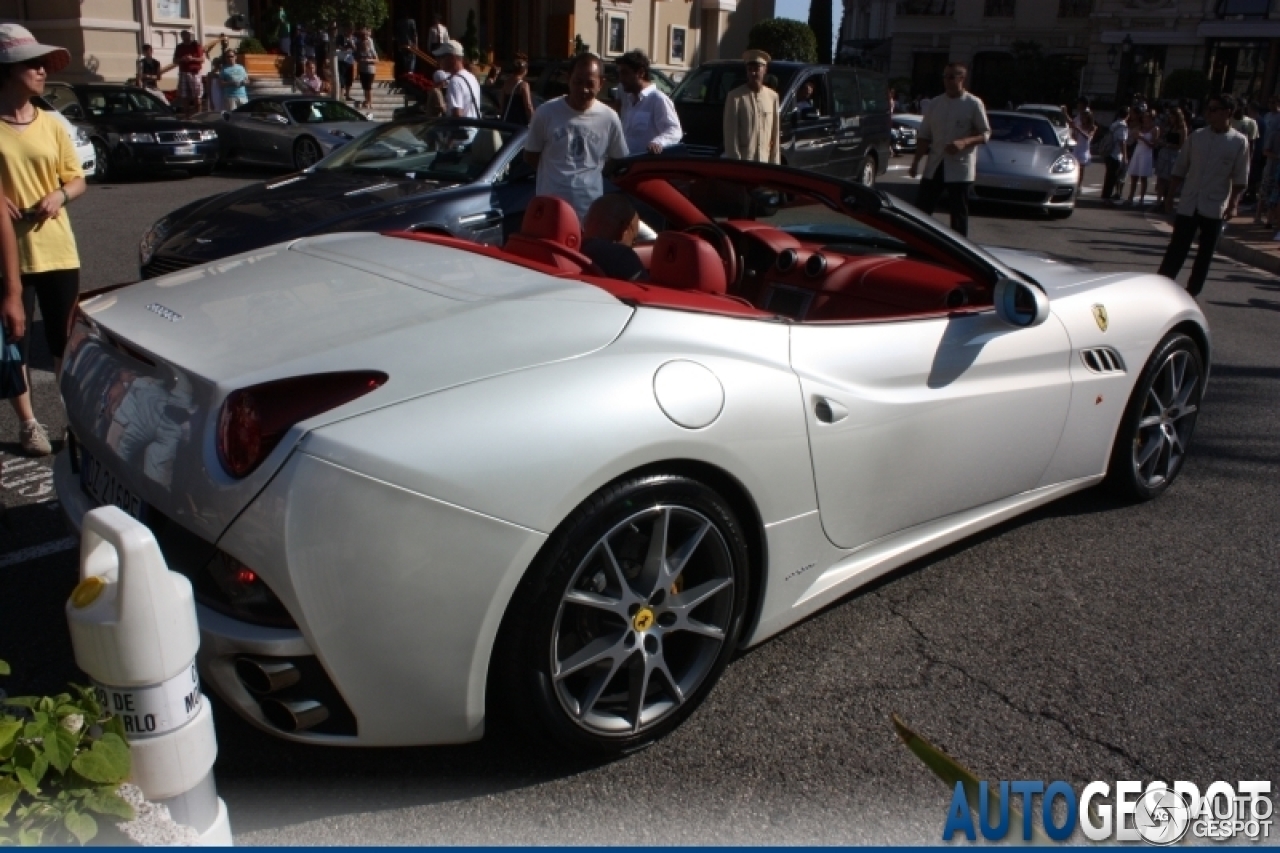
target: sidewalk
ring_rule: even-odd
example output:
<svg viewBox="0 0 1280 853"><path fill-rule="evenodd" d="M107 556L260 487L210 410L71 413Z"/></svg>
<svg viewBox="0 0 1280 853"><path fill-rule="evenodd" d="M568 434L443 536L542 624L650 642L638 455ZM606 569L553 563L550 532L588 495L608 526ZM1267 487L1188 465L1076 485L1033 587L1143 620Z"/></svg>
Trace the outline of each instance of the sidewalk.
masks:
<svg viewBox="0 0 1280 853"><path fill-rule="evenodd" d="M1278 229L1253 224L1252 212L1229 220L1216 247L1216 254L1256 267L1272 274L1280 276L1280 242L1274 239ZM1148 209L1146 213L1146 220L1160 230L1167 233L1172 230L1173 216L1158 214Z"/></svg>

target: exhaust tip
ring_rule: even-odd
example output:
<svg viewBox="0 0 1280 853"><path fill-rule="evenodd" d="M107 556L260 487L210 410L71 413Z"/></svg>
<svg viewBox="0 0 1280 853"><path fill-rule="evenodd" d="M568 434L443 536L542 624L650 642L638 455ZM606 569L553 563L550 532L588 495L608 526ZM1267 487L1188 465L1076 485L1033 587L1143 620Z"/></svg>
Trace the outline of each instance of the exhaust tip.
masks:
<svg viewBox="0 0 1280 853"><path fill-rule="evenodd" d="M267 697L261 704L262 709L269 722L286 733L295 733L305 731L326 721L330 715L327 707L315 700L297 700L285 701Z"/></svg>
<svg viewBox="0 0 1280 853"><path fill-rule="evenodd" d="M259 659L248 657L239 657L235 663L235 669L238 677L249 690L259 694L269 694L297 684L301 679L301 673L293 663L286 660Z"/></svg>

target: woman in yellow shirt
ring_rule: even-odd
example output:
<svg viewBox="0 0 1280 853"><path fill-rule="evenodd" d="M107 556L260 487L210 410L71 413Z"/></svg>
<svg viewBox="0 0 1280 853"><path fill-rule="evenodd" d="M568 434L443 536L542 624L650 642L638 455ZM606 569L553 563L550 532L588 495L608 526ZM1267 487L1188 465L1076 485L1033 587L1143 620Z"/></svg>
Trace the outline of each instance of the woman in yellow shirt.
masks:
<svg viewBox="0 0 1280 853"><path fill-rule="evenodd" d="M69 322L79 294L79 258L70 220L62 208L85 191L85 181L70 139L62 126L30 103L32 97L43 93L47 75L62 70L70 61L70 54L63 48L39 44L27 29L15 24L0 24L0 181L6 201L5 206L18 237L23 303L29 329L39 299L47 342L57 371L65 348ZM29 392L12 400L21 425L19 441L28 455L46 455L52 451L46 430L35 418ZM29 357L29 334L23 341L24 363Z"/></svg>

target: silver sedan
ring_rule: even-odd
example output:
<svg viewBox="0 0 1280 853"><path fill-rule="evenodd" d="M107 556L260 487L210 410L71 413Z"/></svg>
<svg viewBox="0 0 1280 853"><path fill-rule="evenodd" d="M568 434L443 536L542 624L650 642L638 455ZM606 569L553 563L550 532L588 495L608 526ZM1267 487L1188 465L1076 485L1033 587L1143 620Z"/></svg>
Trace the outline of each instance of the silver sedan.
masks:
<svg viewBox="0 0 1280 853"><path fill-rule="evenodd" d="M978 149L977 178L970 190L971 200L1038 208L1057 218L1066 218L1073 212L1076 200L1078 163L1068 148L1062 144L1051 123L1041 116L1017 112L995 111L988 114L992 132L989 142Z"/></svg>
<svg viewBox="0 0 1280 853"><path fill-rule="evenodd" d="M377 126L369 117L341 102L326 97L306 96L274 96L253 99L233 111L203 113L195 116L195 120L215 126L220 137L220 161L282 166L298 170L308 168L328 154Z"/></svg>

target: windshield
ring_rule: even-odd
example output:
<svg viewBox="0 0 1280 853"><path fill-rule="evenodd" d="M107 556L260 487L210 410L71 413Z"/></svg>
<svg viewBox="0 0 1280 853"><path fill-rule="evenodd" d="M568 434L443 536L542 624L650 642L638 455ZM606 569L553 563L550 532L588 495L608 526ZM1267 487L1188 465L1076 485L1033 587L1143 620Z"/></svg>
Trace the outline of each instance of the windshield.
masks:
<svg viewBox="0 0 1280 853"><path fill-rule="evenodd" d="M343 103L329 99L320 99L312 101L286 101L286 108L295 123L306 124L328 122L354 122L367 121L366 117Z"/></svg>
<svg viewBox="0 0 1280 853"><path fill-rule="evenodd" d="M156 113L167 114L171 113L169 106L159 99L141 90L118 89L120 90L90 90L84 93L84 99L90 113L95 116L105 116Z"/></svg>
<svg viewBox="0 0 1280 853"><path fill-rule="evenodd" d="M511 140L512 132L450 121L427 120L419 122L386 125L345 146L316 167L322 170L365 172L471 183L485 173L500 151Z"/></svg>
<svg viewBox="0 0 1280 853"><path fill-rule="evenodd" d="M1018 111L1045 117L1048 120L1056 127L1067 127L1067 122L1060 109L1032 107L1021 107Z"/></svg>
<svg viewBox="0 0 1280 853"><path fill-rule="evenodd" d="M1060 146L1061 142L1047 119L1031 116L1017 116L993 114L988 117L991 127L991 141Z"/></svg>
<svg viewBox="0 0 1280 853"><path fill-rule="evenodd" d="M685 78L676 89L672 97L676 104L690 104L724 105L729 92L746 83L745 63L701 67ZM789 67L779 69L769 68L765 82L782 96L787 92L796 69Z"/></svg>

